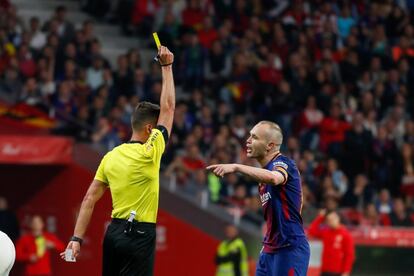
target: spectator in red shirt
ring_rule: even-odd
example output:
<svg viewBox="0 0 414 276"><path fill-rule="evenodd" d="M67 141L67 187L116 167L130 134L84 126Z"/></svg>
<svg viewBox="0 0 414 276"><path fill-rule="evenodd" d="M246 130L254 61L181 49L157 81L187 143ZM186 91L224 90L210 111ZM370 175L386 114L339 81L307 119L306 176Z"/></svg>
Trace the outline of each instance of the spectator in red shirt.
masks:
<svg viewBox="0 0 414 276"><path fill-rule="evenodd" d="M258 70L259 78L262 83L267 84L272 86L276 86L282 79L281 65L280 58L276 55L273 53L268 53L267 56L267 62L261 66Z"/></svg>
<svg viewBox="0 0 414 276"><path fill-rule="evenodd" d="M50 251L53 250L59 252L63 251L65 248L64 244L53 234L43 231L44 227L44 223L41 217L35 214L31 220L31 233L21 236L16 245L16 257L17 261L25 262L26 266L24 276L32 276L30 275L43 276L52 275L50 256Z"/></svg>
<svg viewBox="0 0 414 276"><path fill-rule="evenodd" d="M204 23L202 28L198 33L199 40L201 45L206 48L210 49L214 41L218 39L218 33L214 27L213 21L212 17L208 16L204 18L203 23Z"/></svg>
<svg viewBox="0 0 414 276"><path fill-rule="evenodd" d="M143 1L137 0L134 4L131 13L131 20L133 24L138 27L139 34L144 35L148 35L151 31L154 20L154 16L159 6L158 1L154 0Z"/></svg>
<svg viewBox="0 0 414 276"><path fill-rule="evenodd" d="M30 77L34 77L36 73L36 63L29 49L28 45L24 44L22 45L21 45L19 50L18 53L18 57L19 67L20 71L23 76L28 78Z"/></svg>
<svg viewBox="0 0 414 276"><path fill-rule="evenodd" d="M195 0L189 0L186 9L183 10L182 14L182 18L183 26L197 30L200 30L202 26L203 20L206 15L203 10L199 1Z"/></svg>
<svg viewBox="0 0 414 276"><path fill-rule="evenodd" d="M350 275L355 258L354 245L353 238L347 229L341 224L339 214L335 211L327 212L323 209L317 218L313 221L309 227L308 232L309 235L322 240L323 244L322 263L322 276L348 276Z"/></svg>
<svg viewBox="0 0 414 276"><path fill-rule="evenodd" d="M323 119L320 125L320 143L321 149L325 151L328 150L333 154L338 153L339 149L338 149L345 138L345 132L350 128L349 124L341 119L341 107L335 104L331 107L330 116Z"/></svg>
<svg viewBox="0 0 414 276"><path fill-rule="evenodd" d="M379 214L379 213L376 208L375 204L371 203L365 207L364 215L360 223L360 225L367 226L390 226L391 222L388 215L384 214Z"/></svg>
<svg viewBox="0 0 414 276"><path fill-rule="evenodd" d="M187 142L186 151L182 156L177 156L174 160L167 168L165 172L166 176L171 176L174 172L176 175L178 184L183 184L187 182L194 173L198 170L205 168L206 164L202 157L199 147L187 138Z"/></svg>
<svg viewBox="0 0 414 276"><path fill-rule="evenodd" d="M405 36L401 36L399 40L399 41L398 45L394 46L392 49L392 57L394 61L398 61L401 57L410 57L410 58L414 57L414 50L410 45L410 40Z"/></svg>

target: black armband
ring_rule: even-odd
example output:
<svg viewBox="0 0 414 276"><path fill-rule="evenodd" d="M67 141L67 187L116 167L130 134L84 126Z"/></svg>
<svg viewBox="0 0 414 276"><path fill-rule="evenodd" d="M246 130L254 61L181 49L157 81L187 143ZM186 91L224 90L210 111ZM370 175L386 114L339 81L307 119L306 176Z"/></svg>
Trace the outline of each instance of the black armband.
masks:
<svg viewBox="0 0 414 276"><path fill-rule="evenodd" d="M83 242L83 239L76 236L72 236L70 240L71 241L79 242L80 244L81 246Z"/></svg>
<svg viewBox="0 0 414 276"><path fill-rule="evenodd" d="M164 138L165 144L169 143L168 142L169 137L168 134L168 130L166 129L167 128L161 125L158 125L156 128L161 131L162 134Z"/></svg>

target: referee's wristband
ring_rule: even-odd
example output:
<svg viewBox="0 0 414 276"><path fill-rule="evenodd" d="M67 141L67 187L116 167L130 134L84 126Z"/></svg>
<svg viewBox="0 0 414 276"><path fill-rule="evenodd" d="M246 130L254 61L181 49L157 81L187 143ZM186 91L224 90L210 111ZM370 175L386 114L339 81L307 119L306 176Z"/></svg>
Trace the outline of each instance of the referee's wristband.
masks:
<svg viewBox="0 0 414 276"><path fill-rule="evenodd" d="M83 242L83 239L76 236L72 236L70 240L71 241L79 242L80 244L81 246Z"/></svg>

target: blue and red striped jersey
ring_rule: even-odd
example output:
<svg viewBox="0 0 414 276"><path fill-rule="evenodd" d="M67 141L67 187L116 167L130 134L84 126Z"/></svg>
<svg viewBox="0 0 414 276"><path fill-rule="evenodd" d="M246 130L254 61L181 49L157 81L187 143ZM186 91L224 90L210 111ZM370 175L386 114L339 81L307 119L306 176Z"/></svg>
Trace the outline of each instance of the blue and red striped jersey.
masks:
<svg viewBox="0 0 414 276"><path fill-rule="evenodd" d="M271 171L276 171L282 174L285 179L284 183L277 185L272 185L264 183L259 184L259 193L264 213L264 218L266 222L267 230L263 242L263 252L268 253L275 253L278 249L290 246L295 246L306 238L301 215L302 203L303 201L300 174L294 161L278 153L264 168Z"/></svg>

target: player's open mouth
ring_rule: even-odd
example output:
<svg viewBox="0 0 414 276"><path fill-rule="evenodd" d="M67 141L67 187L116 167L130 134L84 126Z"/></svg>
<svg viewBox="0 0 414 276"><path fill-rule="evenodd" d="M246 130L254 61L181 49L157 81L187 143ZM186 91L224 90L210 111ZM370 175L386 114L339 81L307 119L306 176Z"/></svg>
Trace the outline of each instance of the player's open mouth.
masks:
<svg viewBox="0 0 414 276"><path fill-rule="evenodd" d="M251 148L247 148L246 151L247 153L251 153L252 151L252 149Z"/></svg>

